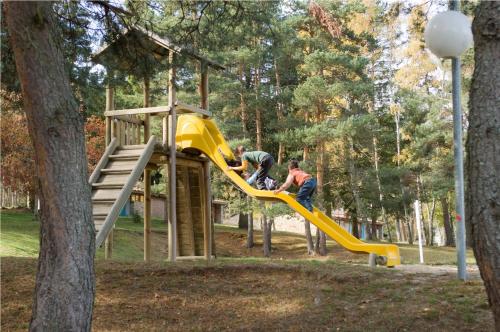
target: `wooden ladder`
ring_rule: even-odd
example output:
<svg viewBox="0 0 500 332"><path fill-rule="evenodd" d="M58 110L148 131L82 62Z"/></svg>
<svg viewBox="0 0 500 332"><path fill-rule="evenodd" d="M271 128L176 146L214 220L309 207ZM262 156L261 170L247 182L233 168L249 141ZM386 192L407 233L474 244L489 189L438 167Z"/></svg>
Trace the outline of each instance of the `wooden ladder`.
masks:
<svg viewBox="0 0 500 332"><path fill-rule="evenodd" d="M115 222L130 196L135 184L139 179L152 156L156 140L154 136L151 136L147 144L141 145L128 145L118 146L116 138L113 138L89 179L89 182L92 186L93 218L96 230L96 247L100 246L106 238L112 229Z"/></svg>

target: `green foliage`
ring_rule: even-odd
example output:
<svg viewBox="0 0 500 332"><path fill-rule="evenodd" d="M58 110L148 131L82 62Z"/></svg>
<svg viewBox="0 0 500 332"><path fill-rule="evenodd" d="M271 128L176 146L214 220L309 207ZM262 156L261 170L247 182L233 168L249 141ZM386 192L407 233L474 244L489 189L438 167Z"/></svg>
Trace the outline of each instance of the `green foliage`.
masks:
<svg viewBox="0 0 500 332"><path fill-rule="evenodd" d="M379 214L383 206L390 220L411 212L410 203L417 197L425 203L446 196L453 190L452 142L449 85L441 81L441 72L446 66L438 68L423 51L422 34L432 2L419 4L354 1L316 1L329 24L341 32L336 37L308 10L308 3L301 1L217 1L198 1L126 1L123 6L133 15L125 17L107 12L100 6L69 1L54 3L54 9L60 17L60 31L75 93L86 114L102 114L104 107L104 72L91 64L91 51L98 43L115 41L121 29L135 23L225 65L224 72L209 71L210 88L209 107L217 124L233 148L240 144L254 150L262 140L262 149L271 153L278 161L278 152L282 151L283 165L275 165L270 173L282 183L287 175L286 160L297 157L306 171L322 177L320 203L335 209L342 208L363 220ZM115 101L117 108L134 108L143 106L143 76L145 69L150 75L152 106L165 105L167 100L165 64L154 63L156 71L152 71L152 58L138 60L138 67L126 73L117 73L112 83L117 86ZM186 103L199 105L197 85L201 68L185 58L177 57L177 98ZM262 211L261 207L250 201L217 170L212 170L212 191L215 197L230 201L230 211ZM8 44L8 34L2 21L2 87L8 91L19 91L12 54ZM469 84L473 61L473 50L463 56L464 92ZM275 215L290 213L277 205L266 209L266 214ZM152 122L152 134L161 135L161 121ZM472 13L476 3L466 1L463 6L466 13ZM164 183L154 186L154 192L165 192ZM399 129L399 147L397 140L396 121Z"/></svg>

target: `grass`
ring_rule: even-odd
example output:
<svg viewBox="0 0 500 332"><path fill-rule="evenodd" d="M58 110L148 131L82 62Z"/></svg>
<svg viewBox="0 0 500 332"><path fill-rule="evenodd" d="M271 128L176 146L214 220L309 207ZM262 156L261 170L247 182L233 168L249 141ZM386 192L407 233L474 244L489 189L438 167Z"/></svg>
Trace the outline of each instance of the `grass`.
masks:
<svg viewBox="0 0 500 332"><path fill-rule="evenodd" d="M116 225L113 260L103 261L103 249L98 250L96 265L96 293L93 323L94 331L165 331L258 330L409 331L413 330L446 331L493 331L492 317L481 280L475 279L465 283L455 280L455 276L411 273L396 269L372 269L352 263L366 263L366 255L354 255L332 242L328 242L329 255L325 257L308 257L304 236L283 232L273 232L273 246L272 259L262 257L262 233L255 232L256 248L246 249L246 231L223 225L216 225L217 260L209 261L182 261L172 264L166 261L167 228L162 220L153 220L152 245L153 263L143 264L142 224L133 222L131 218L120 218ZM2 211L0 254L2 275L1 284L1 330L6 331L19 331L28 329L37 263L38 243L38 223L31 214L13 211ZM455 248L425 248L426 262L434 264L452 264L455 260ZM418 263L418 250L416 246L400 245L404 263Z"/></svg>
<svg viewBox="0 0 500 332"><path fill-rule="evenodd" d="M39 248L39 224L32 214L28 213L5 211L1 210L0 240L0 256L31 257L37 257Z"/></svg>
<svg viewBox="0 0 500 332"><path fill-rule="evenodd" d="M1 214L0 245L0 256L27 257L37 257L39 246L38 223L32 214L25 212L3 210ZM143 257L143 223L134 223L132 217L120 217L115 226L114 238L113 259L121 261L141 261ZM250 257L262 257L260 246L262 240L260 232L255 232L256 248L252 250L245 249L246 231L233 226L221 225L216 225L216 240L218 257L233 257L240 258L244 262L253 259ZM276 259L294 259L305 260L310 258L306 255L306 243L303 235L285 232L273 232L272 238L273 248L272 257ZM161 261L167 258L167 226L163 220L152 219L152 244L153 260ZM424 260L427 265L456 265L456 249L451 247L424 247ZM354 255L340 247L333 241L326 241L330 252L329 257L348 262L363 264L367 262L367 255ZM419 264L419 259L418 245L399 244L403 264ZM467 264L475 264L475 260L471 249L467 253ZM104 258L104 249L100 248L95 256L99 259Z"/></svg>

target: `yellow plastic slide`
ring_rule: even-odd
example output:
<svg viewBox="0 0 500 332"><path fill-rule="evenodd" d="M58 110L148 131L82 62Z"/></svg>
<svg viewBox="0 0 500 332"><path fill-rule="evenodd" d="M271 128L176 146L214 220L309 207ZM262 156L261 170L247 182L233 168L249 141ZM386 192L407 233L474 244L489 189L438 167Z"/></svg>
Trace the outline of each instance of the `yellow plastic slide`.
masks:
<svg viewBox="0 0 500 332"><path fill-rule="evenodd" d="M236 185L247 194L260 200L275 201L280 201L285 203L324 232L331 238L348 250L355 252L361 252L375 254L382 257L388 267L392 267L400 264L399 248L395 245L383 244L370 244L362 242L316 208L311 213L294 199L294 195L285 193L274 194L272 191L258 190L250 185L235 172L231 170L227 170L228 165L225 158L232 160L235 158L232 151L226 142L224 138L213 121L209 119L203 119L194 115L183 115L179 117L177 124L176 142L183 149L195 149L201 151L217 165L233 182Z"/></svg>

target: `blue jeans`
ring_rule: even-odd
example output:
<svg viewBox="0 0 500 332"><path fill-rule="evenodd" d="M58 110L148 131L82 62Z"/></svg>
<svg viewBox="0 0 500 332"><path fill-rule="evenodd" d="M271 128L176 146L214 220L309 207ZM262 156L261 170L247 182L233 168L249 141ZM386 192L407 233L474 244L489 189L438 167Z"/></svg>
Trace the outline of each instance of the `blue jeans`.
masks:
<svg viewBox="0 0 500 332"><path fill-rule="evenodd" d="M315 190L317 185L317 181L314 177L310 179L306 180L302 186L300 187L299 191L296 196L296 200L307 209L312 212L313 209L312 204L311 198Z"/></svg>
<svg viewBox="0 0 500 332"><path fill-rule="evenodd" d="M271 155L267 155L262 161L259 166L260 166L258 170L257 169L256 185L257 189L262 190L266 190L265 180L268 175L270 170L274 163L274 159Z"/></svg>

